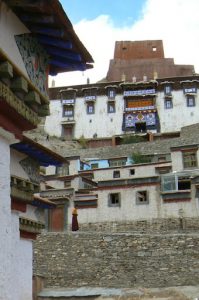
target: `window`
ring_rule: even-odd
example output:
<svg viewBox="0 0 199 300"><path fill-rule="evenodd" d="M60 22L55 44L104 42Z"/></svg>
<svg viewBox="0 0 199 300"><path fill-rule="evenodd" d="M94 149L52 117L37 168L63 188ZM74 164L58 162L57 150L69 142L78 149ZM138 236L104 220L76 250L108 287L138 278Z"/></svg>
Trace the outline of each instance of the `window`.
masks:
<svg viewBox="0 0 199 300"><path fill-rule="evenodd" d="M130 169L129 171L130 175L134 175L135 173L135 169Z"/></svg>
<svg viewBox="0 0 199 300"><path fill-rule="evenodd" d="M149 200L147 191L138 191L136 194L136 204L149 204Z"/></svg>
<svg viewBox="0 0 199 300"><path fill-rule="evenodd" d="M87 105L87 114L94 114L94 103L93 102L89 102Z"/></svg>
<svg viewBox="0 0 199 300"><path fill-rule="evenodd" d="M187 107L194 107L195 105L195 97L191 95L188 95L187 98Z"/></svg>
<svg viewBox="0 0 199 300"><path fill-rule="evenodd" d="M189 190L191 187L191 183L190 178L186 177L179 177L178 180L178 190Z"/></svg>
<svg viewBox="0 0 199 300"><path fill-rule="evenodd" d="M166 97L165 102L165 109L171 109L173 106L172 100L171 99L167 99Z"/></svg>
<svg viewBox="0 0 199 300"><path fill-rule="evenodd" d="M172 89L170 85L166 85L164 88L164 91L165 95L171 95L171 93Z"/></svg>
<svg viewBox="0 0 199 300"><path fill-rule="evenodd" d="M172 175L163 175L161 179L162 192L176 192L180 190L180 191L184 190L188 190L192 187L191 186L190 176L184 176L176 175L170 174Z"/></svg>
<svg viewBox="0 0 199 300"><path fill-rule="evenodd" d="M109 160L109 167L113 167L126 165L126 159L115 159L113 160Z"/></svg>
<svg viewBox="0 0 199 300"><path fill-rule="evenodd" d="M85 101L95 101L97 96L97 89L95 88L91 89L85 89L84 94Z"/></svg>
<svg viewBox="0 0 199 300"><path fill-rule="evenodd" d="M116 94L115 89L108 89L108 98L110 99L114 99Z"/></svg>
<svg viewBox="0 0 199 300"><path fill-rule="evenodd" d="M66 89L68 90L64 90L60 91L62 100L62 104L65 104L74 103L76 98L77 90L73 89Z"/></svg>
<svg viewBox="0 0 199 300"><path fill-rule="evenodd" d="M120 171L116 170L118 171L113 171L113 178L120 178Z"/></svg>
<svg viewBox="0 0 199 300"><path fill-rule="evenodd" d="M60 176L69 175L69 165L68 164L64 164L61 166L57 166L56 169L56 175Z"/></svg>
<svg viewBox="0 0 199 300"><path fill-rule="evenodd" d="M190 168L197 167L197 161L196 152L184 152L183 155L183 162L184 168Z"/></svg>
<svg viewBox="0 0 199 300"><path fill-rule="evenodd" d="M119 207L121 204L120 205L121 199L120 193L110 193L108 197L108 206L111 207Z"/></svg>
<svg viewBox="0 0 199 300"><path fill-rule="evenodd" d="M63 105L63 117L73 117L74 115L74 106Z"/></svg>
<svg viewBox="0 0 199 300"><path fill-rule="evenodd" d="M177 183L178 179L177 176L173 175L165 175L167 176L162 176L162 191L165 192L172 191L176 191L177 189Z"/></svg>
<svg viewBox="0 0 199 300"><path fill-rule="evenodd" d="M108 102L108 113L115 113L115 103L113 102Z"/></svg>

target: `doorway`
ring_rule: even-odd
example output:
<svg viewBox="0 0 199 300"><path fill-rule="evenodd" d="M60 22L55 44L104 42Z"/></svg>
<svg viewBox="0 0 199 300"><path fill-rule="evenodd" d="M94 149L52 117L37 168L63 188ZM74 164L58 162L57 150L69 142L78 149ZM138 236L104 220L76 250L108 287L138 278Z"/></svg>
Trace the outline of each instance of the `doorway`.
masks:
<svg viewBox="0 0 199 300"><path fill-rule="evenodd" d="M138 122L134 124L136 125L135 126L136 132L141 132L139 133L146 132L146 122Z"/></svg>

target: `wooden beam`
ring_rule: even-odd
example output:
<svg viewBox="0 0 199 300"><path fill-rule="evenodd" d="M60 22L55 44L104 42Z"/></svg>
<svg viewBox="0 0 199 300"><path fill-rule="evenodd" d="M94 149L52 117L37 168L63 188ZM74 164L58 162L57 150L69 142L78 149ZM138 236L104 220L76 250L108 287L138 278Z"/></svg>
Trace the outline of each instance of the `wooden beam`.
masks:
<svg viewBox="0 0 199 300"><path fill-rule="evenodd" d="M81 56L77 53L76 53L69 51L68 51L64 49L64 50L58 48L52 47L48 47L48 50L47 48L48 53L53 55L60 56L64 58L66 58L70 60L74 60L74 62L81 62L82 60Z"/></svg>
<svg viewBox="0 0 199 300"><path fill-rule="evenodd" d="M37 15L21 14L19 15L20 19L24 22L40 24L53 24L55 21L54 16L50 15L39 14Z"/></svg>
<svg viewBox="0 0 199 300"><path fill-rule="evenodd" d="M7 78L12 78L13 76L13 67L8 61L4 61L6 62L0 63L0 76L4 78L4 77Z"/></svg>
<svg viewBox="0 0 199 300"><path fill-rule="evenodd" d="M86 64L82 63L78 63L70 62L66 60L67 61L61 61L57 58L58 59L52 59L50 62L50 64L55 66L59 68L68 68L70 70L74 70L85 71L86 69Z"/></svg>
<svg viewBox="0 0 199 300"><path fill-rule="evenodd" d="M50 115L49 105L44 105L40 106L40 107L38 111L38 113L40 117L48 115Z"/></svg>
<svg viewBox="0 0 199 300"><path fill-rule="evenodd" d="M17 0L6 0L6 4L11 7L14 8L21 8L19 7L28 8L35 8L42 7L40 8L44 7L45 3L45 1L43 0L19 0L21 1Z"/></svg>
<svg viewBox="0 0 199 300"><path fill-rule="evenodd" d="M41 100L39 95L38 93L34 91L31 91L25 96L24 101L27 102L32 103L36 103L41 104Z"/></svg>
<svg viewBox="0 0 199 300"><path fill-rule="evenodd" d="M64 30L62 29L57 29L48 27L40 26L42 27L38 26L30 26L30 30L34 33L47 35L50 36L57 37L59 38L64 37Z"/></svg>
<svg viewBox="0 0 199 300"><path fill-rule="evenodd" d="M40 35L42 34L38 35L37 34L37 38L40 43L45 45L49 45L61 48L62 49L72 49L72 43L69 41L67 41L51 37L50 37L46 35Z"/></svg>
<svg viewBox="0 0 199 300"><path fill-rule="evenodd" d="M19 92L23 92L27 93L28 91L28 84L27 80L23 77L20 77L22 76L16 78L12 81L11 88L12 90L16 92L16 91Z"/></svg>

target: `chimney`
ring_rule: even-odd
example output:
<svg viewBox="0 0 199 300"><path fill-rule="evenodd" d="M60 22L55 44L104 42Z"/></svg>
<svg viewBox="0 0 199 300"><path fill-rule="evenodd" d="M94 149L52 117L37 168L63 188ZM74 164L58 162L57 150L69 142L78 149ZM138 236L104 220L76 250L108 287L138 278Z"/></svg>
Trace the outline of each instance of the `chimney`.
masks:
<svg viewBox="0 0 199 300"><path fill-rule="evenodd" d="M132 82L135 83L136 82L136 78L135 74L132 78Z"/></svg>
<svg viewBox="0 0 199 300"><path fill-rule="evenodd" d="M87 78L87 84L90 84L90 80L91 79Z"/></svg>
<svg viewBox="0 0 199 300"><path fill-rule="evenodd" d="M53 79L51 83L51 87L55 87L55 80Z"/></svg>
<svg viewBox="0 0 199 300"><path fill-rule="evenodd" d="M126 75L123 73L121 77L121 81L124 81L125 83L126 79Z"/></svg>
<svg viewBox="0 0 199 300"><path fill-rule="evenodd" d="M145 74L143 77L143 81L146 82L147 80L147 76Z"/></svg>
<svg viewBox="0 0 199 300"><path fill-rule="evenodd" d="M158 77L158 74L155 70L153 74L153 78L155 81Z"/></svg>

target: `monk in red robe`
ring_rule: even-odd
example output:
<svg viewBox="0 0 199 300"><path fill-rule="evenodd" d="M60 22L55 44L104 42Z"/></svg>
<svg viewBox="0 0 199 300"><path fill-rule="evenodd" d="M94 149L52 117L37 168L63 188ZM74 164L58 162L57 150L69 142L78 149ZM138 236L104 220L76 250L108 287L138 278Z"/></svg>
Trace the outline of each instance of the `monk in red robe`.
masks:
<svg viewBox="0 0 199 300"><path fill-rule="evenodd" d="M72 231L78 231L79 229L79 227L77 217L78 216L77 209L75 208L73 208L72 215Z"/></svg>

